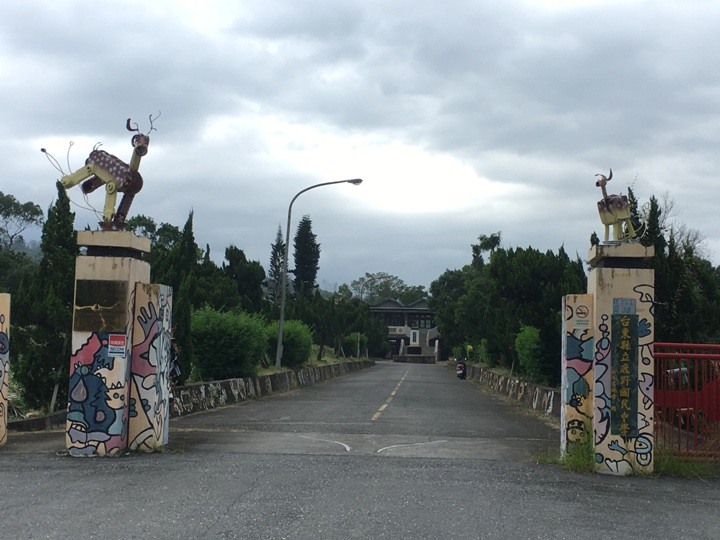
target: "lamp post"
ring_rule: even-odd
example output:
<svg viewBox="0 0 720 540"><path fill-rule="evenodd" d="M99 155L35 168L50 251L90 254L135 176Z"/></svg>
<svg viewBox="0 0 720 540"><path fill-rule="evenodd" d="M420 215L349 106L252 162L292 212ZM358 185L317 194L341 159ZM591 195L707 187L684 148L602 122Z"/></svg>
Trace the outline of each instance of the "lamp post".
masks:
<svg viewBox="0 0 720 540"><path fill-rule="evenodd" d="M282 273L281 303L280 308L280 315L278 327L278 334L275 367L280 369L283 352L283 335L285 316L286 293L287 285L288 263L289 253L291 217L292 207L296 199L302 194L312 189L335 184L347 183L358 185L362 183L362 179L349 179L316 184L306 188L297 193L291 201L288 210L287 226L285 239L286 243L283 262Z"/></svg>

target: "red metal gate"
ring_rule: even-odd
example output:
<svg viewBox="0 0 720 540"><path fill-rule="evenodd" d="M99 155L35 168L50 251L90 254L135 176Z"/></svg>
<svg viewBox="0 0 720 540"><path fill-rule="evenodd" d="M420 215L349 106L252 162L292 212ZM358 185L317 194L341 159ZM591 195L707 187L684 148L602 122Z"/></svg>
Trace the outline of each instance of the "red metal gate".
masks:
<svg viewBox="0 0 720 540"><path fill-rule="evenodd" d="M658 444L673 451L677 456L693 460L704 460L720 462L720 344L697 344L663 343L656 342L654 346L655 366L655 389L654 393L655 413L655 433Z"/></svg>

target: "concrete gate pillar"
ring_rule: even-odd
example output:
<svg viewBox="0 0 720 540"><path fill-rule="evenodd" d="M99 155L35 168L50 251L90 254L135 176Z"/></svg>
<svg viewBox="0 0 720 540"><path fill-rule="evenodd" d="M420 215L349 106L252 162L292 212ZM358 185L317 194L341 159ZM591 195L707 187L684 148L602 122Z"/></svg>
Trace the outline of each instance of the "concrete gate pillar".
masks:
<svg viewBox="0 0 720 540"><path fill-rule="evenodd" d="M130 397L131 408L129 422L129 450L134 451L153 451L158 450L168 443L169 413L170 408L169 393L171 364L172 304L172 288L165 285L138 283L135 290L135 323L133 327Z"/></svg>
<svg viewBox="0 0 720 540"><path fill-rule="evenodd" d="M2 292L0 295L0 445L5 444L7 437L8 403L8 379L10 336L10 295Z"/></svg>
<svg viewBox="0 0 720 540"><path fill-rule="evenodd" d="M141 257L150 251L150 240L122 231L78 231L78 244L87 251L76 259L75 293L72 334L72 356L70 361L68 405L66 428L66 446L71 456L111 456L120 455L130 449L155 450L167 441L167 383L169 370L171 291L168 287L147 285L150 280L150 265Z"/></svg>
<svg viewBox="0 0 720 540"><path fill-rule="evenodd" d="M593 296L591 319L593 327L593 429L596 472L622 475L652 473L654 464L654 405L653 401L654 379L654 359L653 355L654 323L653 309L654 295L654 271L645 267L645 262L653 257L654 249L637 243L620 242L599 244L591 248L588 259L591 268L588 278L588 294Z"/></svg>
<svg viewBox="0 0 720 540"><path fill-rule="evenodd" d="M593 310L593 294L577 294L565 296L562 303L563 322L562 337L561 396L561 455L565 455L570 445L587 443L592 435L593 399L594 380L593 375L594 339Z"/></svg>

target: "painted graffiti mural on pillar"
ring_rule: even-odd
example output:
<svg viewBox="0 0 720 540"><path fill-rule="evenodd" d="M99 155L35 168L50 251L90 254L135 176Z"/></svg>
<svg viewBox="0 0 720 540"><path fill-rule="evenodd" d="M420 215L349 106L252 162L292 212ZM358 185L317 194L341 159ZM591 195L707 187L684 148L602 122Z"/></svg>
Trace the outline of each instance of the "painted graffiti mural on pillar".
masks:
<svg viewBox="0 0 720 540"><path fill-rule="evenodd" d="M7 432L8 390L8 377L10 341L10 295L4 293L0 295L0 445L4 444L7 439Z"/></svg>
<svg viewBox="0 0 720 540"><path fill-rule="evenodd" d="M125 333L115 332L88 333L87 341L72 356L70 369L66 440L69 453L74 456L103 455L115 455L124 451L127 446L127 424L125 420L128 408L128 390L127 386L129 362L127 360L127 341Z"/></svg>
<svg viewBox="0 0 720 540"><path fill-rule="evenodd" d="M151 451L158 449L168 443L169 410L169 384L171 344L172 289L168 286L153 284L136 284L135 319L132 350L131 385L129 424L130 450Z"/></svg>
<svg viewBox="0 0 720 540"><path fill-rule="evenodd" d="M594 341L592 315L593 296L589 294L567 295L563 299L564 325L564 340L562 344L561 394L562 398L561 417L561 451L564 456L569 444L586 442L591 435L592 425L593 393L593 361Z"/></svg>
<svg viewBox="0 0 720 540"><path fill-rule="evenodd" d="M654 369L652 352L653 330L653 285L643 284L633 288L634 298L613 298L611 311L602 315L596 330L599 337L595 350L595 407L594 412L595 452L597 471L618 474L632 474L652 471L653 457L653 401ZM625 352L630 352L626 345L624 327L629 331L627 335L638 341L634 360L637 378L625 373ZM623 322L634 321L634 328L624 326ZM627 424L622 421L626 418L631 421ZM627 384L622 381L628 376Z"/></svg>

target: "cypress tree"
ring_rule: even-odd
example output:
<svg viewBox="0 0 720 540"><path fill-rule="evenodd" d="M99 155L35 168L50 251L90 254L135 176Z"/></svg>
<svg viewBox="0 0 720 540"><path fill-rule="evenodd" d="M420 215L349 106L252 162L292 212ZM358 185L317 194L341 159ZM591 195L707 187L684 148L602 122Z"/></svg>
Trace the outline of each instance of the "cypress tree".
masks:
<svg viewBox="0 0 720 540"><path fill-rule="evenodd" d="M294 250L295 274L294 285L296 293L304 294L308 297L312 296L316 285L317 274L319 269L320 245L317 243L316 236L312 231L312 224L309 216L305 214L299 223L294 241Z"/></svg>
<svg viewBox="0 0 720 540"><path fill-rule="evenodd" d="M168 272L168 277L174 292L173 311L173 335L180 350L180 363L183 381L189 376L193 352L190 330L190 325L192 310L192 301L195 289L195 270L198 260L198 248L195 242L193 228L193 221L194 213L191 211L184 226L179 243L174 247L171 256L173 263Z"/></svg>
<svg viewBox="0 0 720 540"><path fill-rule="evenodd" d="M16 330L14 348L17 352L17 360L13 367L14 379L20 384L24 400L30 407L43 408L49 405L56 383L59 391L57 403L64 402L68 384L68 368L71 351L71 332L75 259L79 251L77 246L74 227L74 213L70 212L70 204L64 188L57 182L58 199L48 211L48 216L43 228L41 246L42 257L36 275L27 283L23 283L13 305L18 305L13 322Z"/></svg>
<svg viewBox="0 0 720 540"><path fill-rule="evenodd" d="M279 302L281 294L282 280L283 264L285 249L285 244L282 233L281 226L278 226L275 242L271 245L271 253L269 269L268 284L268 298L271 303L275 304Z"/></svg>

